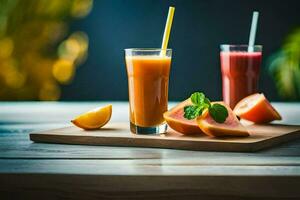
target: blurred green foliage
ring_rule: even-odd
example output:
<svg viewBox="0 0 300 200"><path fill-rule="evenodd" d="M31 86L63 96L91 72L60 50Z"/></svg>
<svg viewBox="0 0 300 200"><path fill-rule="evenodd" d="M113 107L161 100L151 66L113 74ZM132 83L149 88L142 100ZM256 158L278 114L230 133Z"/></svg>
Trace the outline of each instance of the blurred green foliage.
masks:
<svg viewBox="0 0 300 200"><path fill-rule="evenodd" d="M270 72L273 77L279 94L283 99L288 100L300 100L300 28L290 34L287 38L280 51L271 56L270 61L269 68Z"/></svg>
<svg viewBox="0 0 300 200"><path fill-rule="evenodd" d="M92 10L93 0L0 0L0 93L0 100L58 100L60 96L60 84L67 84L71 82L77 67L85 61L88 51L88 38L86 34L82 32L77 32L69 33L68 28L68 24L73 20L84 17Z"/></svg>

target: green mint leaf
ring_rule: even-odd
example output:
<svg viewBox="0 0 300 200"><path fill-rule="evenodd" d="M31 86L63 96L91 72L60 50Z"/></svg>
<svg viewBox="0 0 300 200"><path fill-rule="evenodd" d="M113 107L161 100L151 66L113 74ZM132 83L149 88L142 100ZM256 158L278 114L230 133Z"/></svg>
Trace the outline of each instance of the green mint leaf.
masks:
<svg viewBox="0 0 300 200"><path fill-rule="evenodd" d="M199 111L200 111L198 106L191 105L189 106L185 106L184 109L184 118L189 119L189 120L194 119L198 116L199 116Z"/></svg>
<svg viewBox="0 0 300 200"><path fill-rule="evenodd" d="M192 94L190 98L191 98L191 102L196 105L200 105L200 107L203 103L205 99L205 95L203 93L199 92L196 92Z"/></svg>
<svg viewBox="0 0 300 200"><path fill-rule="evenodd" d="M185 118L190 120L193 119L197 118L198 116L202 115L202 113L205 108L206 107L200 106L191 105L189 106L185 106L184 109L184 116Z"/></svg>
<svg viewBox="0 0 300 200"><path fill-rule="evenodd" d="M184 109L184 116L185 118L190 120L196 118L197 114L197 106L189 105L191 106L185 106Z"/></svg>
<svg viewBox="0 0 300 200"><path fill-rule="evenodd" d="M197 114L198 112L197 117L201 115L202 115L203 112L206 107L205 105L201 106L198 106L197 109Z"/></svg>
<svg viewBox="0 0 300 200"><path fill-rule="evenodd" d="M224 123L226 119L228 116L228 112L225 106L224 106L220 104L214 103L216 104L212 104L209 109L209 112L211 116L216 122L220 123Z"/></svg>
<svg viewBox="0 0 300 200"><path fill-rule="evenodd" d="M205 97L204 102L204 103L208 105L209 108L211 105L211 103L209 99Z"/></svg>

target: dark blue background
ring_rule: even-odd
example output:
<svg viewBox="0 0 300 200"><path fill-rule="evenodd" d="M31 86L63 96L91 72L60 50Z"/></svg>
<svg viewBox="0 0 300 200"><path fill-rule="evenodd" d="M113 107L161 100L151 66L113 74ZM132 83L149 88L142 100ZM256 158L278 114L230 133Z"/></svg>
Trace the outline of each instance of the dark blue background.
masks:
<svg viewBox="0 0 300 200"><path fill-rule="evenodd" d="M216 100L221 98L221 81L219 57L219 45L223 43L239 44L248 42L248 37L252 12L256 10L260 11L260 16L256 42L263 45L263 64L261 72L260 89L272 100L279 100L272 77L268 75L266 62L269 55L279 49L287 34L300 25L300 5L298 0L273 1L261 0L181 0L175 1L151 0L95 0L93 9L89 16L82 20L73 22L71 26L71 31L78 30L86 31L90 39L89 56L85 64L78 68L73 83L67 86L63 86L62 100L128 100L127 79L124 61L124 48L135 47L160 47L169 5L175 6L176 8L169 46L173 50L172 67L171 71L169 95L170 100L183 100L194 91L203 91L212 99Z"/></svg>

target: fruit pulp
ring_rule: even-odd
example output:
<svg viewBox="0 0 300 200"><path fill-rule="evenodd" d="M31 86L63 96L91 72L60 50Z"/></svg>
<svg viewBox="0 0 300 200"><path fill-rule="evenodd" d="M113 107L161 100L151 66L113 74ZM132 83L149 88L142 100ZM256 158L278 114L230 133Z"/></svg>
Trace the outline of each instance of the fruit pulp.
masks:
<svg viewBox="0 0 300 200"><path fill-rule="evenodd" d="M264 95L264 94L255 93L243 99L236 105L234 109L234 113L241 118L256 123L266 123L270 122L274 120L281 120L281 116L277 111L271 104Z"/></svg>
<svg viewBox="0 0 300 200"><path fill-rule="evenodd" d="M87 130L98 129L107 124L111 117L112 111L112 106L110 103L109 105L91 110L76 117L75 119L71 120L72 123L78 127Z"/></svg>
<svg viewBox="0 0 300 200"><path fill-rule="evenodd" d="M257 92L258 88L258 84L260 68L261 64L262 54L261 52L243 52L235 51L237 52L231 51L233 52L221 52L220 55L221 62L222 82L223 101L229 105L233 109L234 107L240 100L249 95Z"/></svg>
<svg viewBox="0 0 300 200"><path fill-rule="evenodd" d="M226 108L228 112L228 116L225 121L226 122L220 123L216 122L211 116L207 109L205 110L203 114L197 118L197 122L201 130L206 134L210 136L216 137L233 136L240 137L244 137L249 136L249 134L245 127L242 125L233 112L225 103L221 102L212 102L212 104L216 103L221 104L226 107Z"/></svg>
<svg viewBox="0 0 300 200"><path fill-rule="evenodd" d="M191 120L184 118L184 107L190 105L192 105L192 103L190 99L188 99L180 103L168 111L164 113L164 118L169 126L170 127L176 131L181 133L184 134L199 134L203 133L199 127L195 119Z"/></svg>
<svg viewBox="0 0 300 200"><path fill-rule="evenodd" d="M126 64L128 79L129 93L130 115L130 120L132 124L137 125L143 127L151 127L159 125L164 123L163 113L167 111L168 107L168 86L170 69L171 61L171 57L167 56L126 56Z"/></svg>

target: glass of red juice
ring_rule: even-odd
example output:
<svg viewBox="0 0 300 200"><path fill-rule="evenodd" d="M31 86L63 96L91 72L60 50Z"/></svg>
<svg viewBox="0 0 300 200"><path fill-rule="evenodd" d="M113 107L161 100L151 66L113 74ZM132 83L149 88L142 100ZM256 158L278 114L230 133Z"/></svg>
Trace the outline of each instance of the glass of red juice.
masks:
<svg viewBox="0 0 300 200"><path fill-rule="evenodd" d="M220 55L222 78L222 87L223 101L227 104L233 109L236 104L242 99L247 96L254 93L258 92L258 83L262 57L262 46L260 45L251 46L245 45L231 45L225 44L220 46L221 50Z"/></svg>

